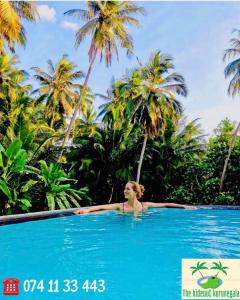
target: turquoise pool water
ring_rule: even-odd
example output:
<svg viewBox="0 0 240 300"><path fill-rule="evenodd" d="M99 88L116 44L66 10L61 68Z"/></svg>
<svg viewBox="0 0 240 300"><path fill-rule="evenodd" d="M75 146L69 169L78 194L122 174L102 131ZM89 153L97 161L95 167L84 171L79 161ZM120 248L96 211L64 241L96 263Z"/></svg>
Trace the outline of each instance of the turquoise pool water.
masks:
<svg viewBox="0 0 240 300"><path fill-rule="evenodd" d="M176 300L181 298L181 258L240 258L240 211L228 210L200 210L152 209L137 218L132 215L123 215L110 212L92 215L66 217L4 226L0 227L0 263L1 285L0 299L7 299L7 296L1 296L3 287L2 280L9 277L19 278L20 295L15 298L19 300L34 299L51 299L64 300L68 299L137 300L155 299L168 300ZM94 292L94 284L88 292L82 288L82 284L89 279L89 285L95 280L105 280L105 292ZM31 292L24 292L23 287L24 280L35 279L38 283L43 280L44 288L42 292L38 288ZM63 292L65 279L72 280L78 280L78 292ZM58 280L58 292L48 292L50 280ZM100 282L97 282L97 286L101 291Z"/></svg>

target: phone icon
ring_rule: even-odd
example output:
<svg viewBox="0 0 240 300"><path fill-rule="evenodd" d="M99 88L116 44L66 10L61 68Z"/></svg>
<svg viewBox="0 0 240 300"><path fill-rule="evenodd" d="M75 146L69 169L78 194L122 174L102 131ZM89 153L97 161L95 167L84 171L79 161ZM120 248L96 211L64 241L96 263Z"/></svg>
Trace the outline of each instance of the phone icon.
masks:
<svg viewBox="0 0 240 300"><path fill-rule="evenodd" d="M18 283L19 285L19 280L15 278L7 278L3 280L4 287L3 291L3 295L18 295L19 293L19 288Z"/></svg>

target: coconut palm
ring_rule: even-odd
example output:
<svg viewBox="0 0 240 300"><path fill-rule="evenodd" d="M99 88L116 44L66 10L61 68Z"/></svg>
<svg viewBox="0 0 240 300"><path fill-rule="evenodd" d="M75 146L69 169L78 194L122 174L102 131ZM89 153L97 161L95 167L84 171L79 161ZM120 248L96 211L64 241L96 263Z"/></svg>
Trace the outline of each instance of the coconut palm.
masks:
<svg viewBox="0 0 240 300"><path fill-rule="evenodd" d="M89 134L91 136L95 131L96 133L97 125L97 121L96 117L97 115L92 106L88 104L82 112L81 118L79 118L76 122L76 129L74 133L74 137L80 137L81 135L85 135Z"/></svg>
<svg viewBox="0 0 240 300"><path fill-rule="evenodd" d="M45 100L46 100L46 118L50 116L50 126L52 129L58 121L62 119L62 115L69 116L75 104L76 99L77 95L75 90L80 88L80 84L72 83L76 80L83 77L83 71L75 71L76 65L68 60L67 56L65 54L57 63L54 67L52 60L48 60L49 73L48 73L37 67L31 68L37 73L33 76L35 80L39 81L40 87L34 90L33 93L39 92L40 96L39 102Z"/></svg>
<svg viewBox="0 0 240 300"><path fill-rule="evenodd" d="M169 117L177 121L177 115L182 112L182 107L180 102L176 99L176 95L187 96L187 88L183 77L177 73L169 73L169 70L174 68L171 57L164 55L157 51L150 59L149 64L143 65L141 69L137 69L133 71L131 77L126 80L119 88L122 93L121 97L125 98L126 104L126 108L130 113L133 123L142 125L144 133L144 139L138 166L136 182L139 182L144 154L148 138L153 138L159 135L166 127L166 121Z"/></svg>
<svg viewBox="0 0 240 300"><path fill-rule="evenodd" d="M227 274L226 270L229 269L229 268L225 266L224 268L222 264L219 260L219 263L213 262L213 266L210 268L213 269L218 270L218 273L214 276L217 277L220 272L223 272L226 276Z"/></svg>
<svg viewBox="0 0 240 300"><path fill-rule="evenodd" d="M168 118L166 128L162 134L152 140L148 140L145 152L147 159L144 164L144 172L142 175L142 179L146 186L151 186L148 190L148 198L157 199L161 199L162 196L171 194L178 184L183 173L187 165L189 165L192 160L199 161L199 158L203 152L204 146L203 134L195 120L188 123L187 124L185 118L180 118L177 123ZM190 186L193 186L198 183L198 174L193 173L191 180Z"/></svg>
<svg viewBox="0 0 240 300"><path fill-rule="evenodd" d="M107 89L106 94L96 94L96 96L101 97L99 98L105 102L98 107L100 111L98 117L102 116L104 121L105 118L108 119L108 114L110 119L115 117L114 116L110 116L111 114L111 110L113 107L115 108L122 104L122 109L126 104L126 100L125 102L121 101L124 94L122 89L121 89L124 83L126 83L122 80L115 80L113 77L110 84L110 87ZM126 77L127 76L123 77L126 78ZM130 82L130 77L129 80Z"/></svg>
<svg viewBox="0 0 240 300"><path fill-rule="evenodd" d="M149 63L145 66L143 66L141 71L143 82L145 89L143 97L140 97L139 107L136 113L137 121L144 125L144 140L139 161L136 181L139 183L142 163L147 141L148 138L153 138L158 135L165 127L165 120L167 120L166 115L173 119L177 120L176 116L182 112L182 107L180 102L176 99L176 95L187 96L187 90L184 78L179 74L174 72L169 74L169 70L174 68L171 56L163 55L158 50L150 59Z"/></svg>
<svg viewBox="0 0 240 300"><path fill-rule="evenodd" d="M237 136L238 133L240 129L240 122L239 122L232 136L232 138L229 147L227 156L225 160L223 169L220 182L220 187L219 191L220 193L223 192L224 182L226 174L227 168L232 152L234 148L235 143Z"/></svg>
<svg viewBox="0 0 240 300"><path fill-rule="evenodd" d="M94 99L95 99L95 93L94 95L89 87L86 87L85 90L85 94L84 92L83 99L85 101L82 101L80 106L79 109L79 113L81 114L81 118L85 119L85 118L90 111L92 111L93 107L92 107ZM79 96L82 92L83 87L82 84L76 93L76 97L80 97ZM81 119L78 120L81 122Z"/></svg>
<svg viewBox="0 0 240 300"><path fill-rule="evenodd" d="M118 43L122 47L132 51L133 45L132 39L125 28L130 25L139 25L139 21L131 15L144 12L143 8L139 7L135 4L129 1L87 1L87 5L86 10L78 9L71 9L64 14L76 16L87 21L85 25L80 28L76 34L75 46L78 47L87 35L92 35L91 42L88 54L89 55L90 63L86 78L85 79L82 92L79 98L72 117L65 137L62 145L62 149L65 146L69 139L70 134L75 122L86 86L87 86L91 71L98 53L100 54L101 58L104 57L107 66L111 64L113 52L115 52L118 58Z"/></svg>
<svg viewBox="0 0 240 300"><path fill-rule="evenodd" d="M228 90L228 94L232 96L233 97L237 95L240 91L240 30L236 30L232 31L237 33L237 37L231 39L230 41L231 47L225 50L225 52L223 58L224 61L231 58L235 58L234 60L229 62L225 68L224 71L226 79L227 78L232 76L232 78L229 84Z"/></svg>
<svg viewBox="0 0 240 300"><path fill-rule="evenodd" d="M225 76L227 78L231 76L233 76L229 84L228 90L228 94L234 97L240 92L240 30L236 30L232 31L237 33L237 37L230 40L231 46L231 48L226 49L223 58L224 62L226 59L235 58L237 55L237 58L232 61L226 66L224 70ZM232 134L232 139L229 147L228 154L225 160L223 169L221 177L219 193L223 191L224 184L224 181L226 174L228 163L230 159L232 151L234 147L236 138L240 128L240 122L239 122L233 135Z"/></svg>
<svg viewBox="0 0 240 300"><path fill-rule="evenodd" d="M81 182L85 182L89 186L91 191L99 190L99 196L93 195L94 200L98 203L104 203L107 197L109 202L113 201L118 201L117 197L122 193L122 184L131 179L133 179L132 174L132 163L135 158L137 144L132 137L125 141L124 148L122 144L122 137L125 132L124 127L120 130L115 130L107 128L102 123L100 127L96 127L94 131L90 132L89 128L85 133L82 131L78 137L75 136L74 143L79 145L67 153L67 160L71 165L71 171L75 178L81 178Z"/></svg>
<svg viewBox="0 0 240 300"><path fill-rule="evenodd" d="M19 61L16 55L9 57L7 53L3 53L0 57L0 93L4 88L8 90L9 93L11 89L21 88L19 87L23 88L22 82L23 82L27 74L27 73L22 70L18 69L16 66Z"/></svg>
<svg viewBox="0 0 240 300"><path fill-rule="evenodd" d="M129 118L127 118L127 114L125 114L126 108L126 101L119 101L124 99L122 99L123 94L121 88L122 84L122 80L114 81L114 77L111 82L110 88L108 89L106 95L101 94L97 94L95 95L99 97L106 102L99 106L100 113L99 111L98 117L102 117L102 121L107 127L107 128L115 130L119 130L124 127L125 127L126 130L126 124L131 125Z"/></svg>
<svg viewBox="0 0 240 300"><path fill-rule="evenodd" d="M0 139L3 146L7 147L11 141L13 141L18 138L21 139L23 148L28 151L28 160L32 160L32 156L38 148L38 151L42 150L44 145L48 139L49 142L55 138L56 138L56 132L48 126L44 117L44 112L41 105L37 104L37 101L31 97L25 92L19 88L20 89L14 89L11 91L11 95L4 90L4 98L1 99L0 104Z"/></svg>
<svg viewBox="0 0 240 300"><path fill-rule="evenodd" d="M206 264L206 262L201 262L203 263L197 262L197 265L195 266L190 267L190 269L194 270L192 271L192 275L193 275L197 272L199 272L201 275L203 279L204 277L201 271L199 270L204 270L209 269L205 266Z"/></svg>
<svg viewBox="0 0 240 300"><path fill-rule="evenodd" d="M194 153L199 154L204 148L204 140L203 138L207 136L204 134L200 124L198 123L199 119L195 119L187 123L186 121L186 117L181 117L178 123L176 132L171 136L171 140L170 140L173 146L175 152L176 152L184 154L184 153L192 155Z"/></svg>
<svg viewBox="0 0 240 300"><path fill-rule="evenodd" d="M4 53L0 58L0 125L0 136L2 143L6 146L18 136L19 131L16 127L20 128L24 122L21 123L19 117L26 121L28 117L31 113L30 110L34 107L32 106L33 100L28 95L32 87L23 83L26 79L26 72L20 70L16 67L17 59L16 55L9 59L8 54Z"/></svg>
<svg viewBox="0 0 240 300"><path fill-rule="evenodd" d="M34 21L38 15L35 3L32 1L11 1L5 0L0 2L0 53L3 53L7 42L7 44L11 51L14 51L15 43L19 44L24 45L26 41L25 31L22 23L22 19L30 21Z"/></svg>
<svg viewBox="0 0 240 300"><path fill-rule="evenodd" d="M2 144L6 147L10 144L8 143L19 137L23 143L23 147L27 152L30 148L32 152L36 148L42 149L43 140L52 139L54 135L54 130L49 127L45 120L43 106L34 99L29 95L32 89L31 85L26 84L25 81L28 77L26 72L17 68L16 64L18 63L17 57L15 55L10 58L5 52L0 58L0 139ZM28 158L31 159L32 155L28 152Z"/></svg>

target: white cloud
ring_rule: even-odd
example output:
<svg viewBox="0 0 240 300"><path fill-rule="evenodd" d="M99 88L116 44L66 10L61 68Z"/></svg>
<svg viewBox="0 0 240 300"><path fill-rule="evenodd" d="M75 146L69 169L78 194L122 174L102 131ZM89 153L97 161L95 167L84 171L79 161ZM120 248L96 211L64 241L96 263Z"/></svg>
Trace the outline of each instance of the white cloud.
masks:
<svg viewBox="0 0 240 300"><path fill-rule="evenodd" d="M79 29L79 25L76 23L65 21L61 23L61 26L66 29L71 29L69 30L77 31Z"/></svg>
<svg viewBox="0 0 240 300"><path fill-rule="evenodd" d="M56 21L56 12L54 8L51 8L47 5L38 5L37 8L40 18L41 21L45 21L52 22Z"/></svg>

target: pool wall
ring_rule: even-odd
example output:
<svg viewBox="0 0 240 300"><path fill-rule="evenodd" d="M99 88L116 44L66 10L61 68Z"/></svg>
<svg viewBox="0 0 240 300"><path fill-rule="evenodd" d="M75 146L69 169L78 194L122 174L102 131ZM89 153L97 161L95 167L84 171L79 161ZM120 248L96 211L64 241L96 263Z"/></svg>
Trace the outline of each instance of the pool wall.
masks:
<svg viewBox="0 0 240 300"><path fill-rule="evenodd" d="M21 214L2 216L0 218L0 226L12 224L25 222L39 220L44 219L55 218L74 215L74 211L75 211L79 208L69 208L71 209L66 209L47 211L34 212L32 213ZM233 206L213 205L204 205L202 206L196 206L200 209L208 209L227 210L240 210L240 206Z"/></svg>
<svg viewBox="0 0 240 300"><path fill-rule="evenodd" d="M78 208L72 208L70 209L66 209L47 211L43 211L30 213L22 214L11 215L3 216L0 217L0 226L18 223L31 221L45 219L61 217L73 215L74 213Z"/></svg>

